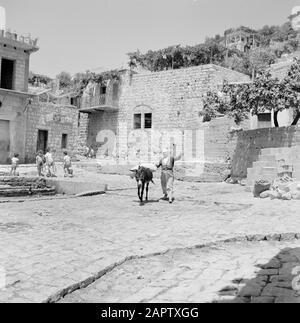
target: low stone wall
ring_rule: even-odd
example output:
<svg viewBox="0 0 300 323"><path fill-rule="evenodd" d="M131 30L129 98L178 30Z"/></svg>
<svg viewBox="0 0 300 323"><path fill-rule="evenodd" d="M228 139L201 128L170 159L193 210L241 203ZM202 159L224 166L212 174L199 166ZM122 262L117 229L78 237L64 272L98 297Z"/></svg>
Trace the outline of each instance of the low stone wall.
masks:
<svg viewBox="0 0 300 323"><path fill-rule="evenodd" d="M258 160L259 155L262 149L268 148L272 148L289 147L300 145L300 127L290 126L292 127L268 128L245 131L238 132L236 146L233 156L232 163L232 177L241 178L247 178L247 168L251 168L254 162Z"/></svg>
<svg viewBox="0 0 300 323"><path fill-rule="evenodd" d="M7 177L0 177L0 197L15 197L24 196L41 195L45 196L46 195L56 195L55 187L47 185L46 180L40 178L18 177Z"/></svg>

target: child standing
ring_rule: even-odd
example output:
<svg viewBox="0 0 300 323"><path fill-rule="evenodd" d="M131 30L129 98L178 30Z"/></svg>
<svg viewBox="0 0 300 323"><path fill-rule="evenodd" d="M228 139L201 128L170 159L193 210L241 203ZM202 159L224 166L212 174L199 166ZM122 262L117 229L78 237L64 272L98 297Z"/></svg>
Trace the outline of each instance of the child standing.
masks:
<svg viewBox="0 0 300 323"><path fill-rule="evenodd" d="M53 156L49 147L47 150L47 153L45 155L46 164L47 172L47 177L56 177L55 172L55 168Z"/></svg>
<svg viewBox="0 0 300 323"><path fill-rule="evenodd" d="M44 156L42 151L37 152L36 163L38 174L39 177L43 176L42 169L43 171L44 160Z"/></svg>
<svg viewBox="0 0 300 323"><path fill-rule="evenodd" d="M65 175L63 176L68 177L68 176L73 177L73 171L72 167L71 158L66 151L65 153L64 151L63 166Z"/></svg>
<svg viewBox="0 0 300 323"><path fill-rule="evenodd" d="M11 160L11 170L10 175L13 176L17 176L17 169L19 165L19 154L17 154L15 153L13 158Z"/></svg>

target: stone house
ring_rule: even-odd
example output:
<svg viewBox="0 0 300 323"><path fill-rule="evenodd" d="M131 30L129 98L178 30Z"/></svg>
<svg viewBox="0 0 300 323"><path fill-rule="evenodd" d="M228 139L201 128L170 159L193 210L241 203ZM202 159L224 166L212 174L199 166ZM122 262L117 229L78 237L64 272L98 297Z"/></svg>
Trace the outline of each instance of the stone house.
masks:
<svg viewBox="0 0 300 323"><path fill-rule="evenodd" d="M232 49L236 49L242 52L248 52L252 49L254 49L260 46L259 41L255 32L251 32L246 30L243 30L243 28L237 28L239 29L232 30L228 32L225 32L225 40L224 44L226 48Z"/></svg>
<svg viewBox="0 0 300 323"><path fill-rule="evenodd" d="M64 94L59 96L55 96L46 89L33 89L28 87L29 66L30 55L38 50L37 40L0 30L0 164L8 164L14 153L18 153L20 157L20 162L34 162L37 150L41 150L45 151L48 146L55 149L57 158L62 157L62 152L67 149L74 155L77 151L80 144L79 133L80 124L78 108L76 106L73 93Z"/></svg>
<svg viewBox="0 0 300 323"><path fill-rule="evenodd" d="M231 153L230 138L230 132L235 123L227 118L220 118L208 123L203 123L202 113L203 105L203 96L209 89L215 89L222 84L225 79L230 82L249 82L249 77L235 71L211 64L187 68L151 73L136 73L126 70L120 71L120 81L109 82L104 90L100 85L91 83L83 95L81 106L81 115L85 114L85 120L88 126L85 133L88 146L93 146L98 152L97 156L103 170L107 169L118 170L117 172L128 171L128 166L141 162L156 162L164 148L172 148L175 143L176 153L184 152L185 159L180 162L178 172L180 178L196 177L200 179L213 180L220 177L228 165ZM109 168L114 164L114 168Z"/></svg>
<svg viewBox="0 0 300 323"><path fill-rule="evenodd" d="M23 160L25 159L25 146L26 138L25 138L27 118L26 108L33 97L28 92L28 83L29 63L30 55L38 50L36 40L9 33L2 30L0 33L0 69L1 73L0 77L0 163L7 163L13 152L18 152Z"/></svg>

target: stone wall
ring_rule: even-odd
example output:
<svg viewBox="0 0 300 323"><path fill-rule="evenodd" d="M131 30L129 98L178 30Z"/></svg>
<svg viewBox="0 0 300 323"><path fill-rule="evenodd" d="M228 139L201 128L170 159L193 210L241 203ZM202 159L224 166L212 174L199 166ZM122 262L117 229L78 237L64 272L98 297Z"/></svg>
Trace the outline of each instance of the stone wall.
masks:
<svg viewBox="0 0 300 323"><path fill-rule="evenodd" d="M88 131L90 118L89 120L89 114L85 113L79 113L78 135L77 142L77 150L79 154L83 155L85 152L85 148L88 142Z"/></svg>
<svg viewBox="0 0 300 323"><path fill-rule="evenodd" d="M120 86L118 111L95 112L90 114L90 119L88 137L88 144L99 147L98 156L105 155L110 148L118 164L135 164L141 162L157 162L165 146L172 147L172 143L176 144L177 153L184 152L184 160L178 163L178 178L192 178L201 180L216 179L220 180L228 167L232 153L231 135L230 131L235 122L226 118L220 118L208 123L204 123L201 113L203 109L203 96L209 89L215 89L222 84L224 80L231 82L249 82L249 77L240 73L214 65L206 65L177 70L172 70L154 73L136 74L129 71L123 73ZM152 113L152 129L134 129L134 114L142 114L142 121L146 113ZM111 134L115 135L113 140Z"/></svg>
<svg viewBox="0 0 300 323"><path fill-rule="evenodd" d="M98 155L105 154L104 148L105 140L105 136L109 136L110 131L113 135L117 133L118 123L118 112L112 112L98 111L90 114L89 117L88 135L87 146L92 147L97 151L98 151ZM115 145L115 140L114 143Z"/></svg>
<svg viewBox="0 0 300 323"><path fill-rule="evenodd" d="M232 168L232 177L245 178L247 177L247 168L251 168L253 166L253 162L257 161L262 148L271 148L290 147L300 145L300 127L281 127L279 128L269 128L245 131L239 132L237 137L237 141L235 151L233 155Z"/></svg>
<svg viewBox="0 0 300 323"><path fill-rule="evenodd" d="M127 128L131 159L135 152L139 150L139 155L137 159L152 161L157 161L168 139L175 133L182 132L182 137L172 139L177 146L178 150L184 151L185 156L183 161L178 164L177 170L178 178L206 180L220 180L224 175L231 159L234 142L230 133L231 128L235 125L233 121L226 118L220 118L204 124L201 112L203 108L203 96L208 90L215 89L226 80L230 82L249 82L249 77L240 73L214 65L207 65L183 69L144 74L134 74L123 82L119 105L119 119L122 123L122 131L119 131L118 146L121 157L126 149L126 142L124 138L124 127ZM146 130L134 130L133 125L133 117L134 113L152 113L152 131L162 132L160 143L152 152L150 158L147 149L151 143L149 137L145 136Z"/></svg>
<svg viewBox="0 0 300 323"><path fill-rule="evenodd" d="M48 131L48 147L49 147L55 150L55 159L61 160L63 156L63 151L67 150L71 155L75 155L78 151L79 147L79 143L78 139L80 134L79 129L79 114L77 108L70 106L61 106L48 103L34 103L28 106L27 117L26 146L25 161L27 162L31 162L35 161L37 146L38 130L44 130ZM67 149L62 149L62 135L67 134Z"/></svg>
<svg viewBox="0 0 300 323"><path fill-rule="evenodd" d="M139 113L140 109L146 110L153 113L153 128L158 129L191 129L196 128L202 124L202 118L199 114L203 108L203 94L221 84L225 79L231 82L238 82L249 81L249 77L240 73L214 65L200 66L176 70L170 70L156 73L138 74L134 74L123 79L119 104L119 120L126 121L130 132L133 128L133 113Z"/></svg>

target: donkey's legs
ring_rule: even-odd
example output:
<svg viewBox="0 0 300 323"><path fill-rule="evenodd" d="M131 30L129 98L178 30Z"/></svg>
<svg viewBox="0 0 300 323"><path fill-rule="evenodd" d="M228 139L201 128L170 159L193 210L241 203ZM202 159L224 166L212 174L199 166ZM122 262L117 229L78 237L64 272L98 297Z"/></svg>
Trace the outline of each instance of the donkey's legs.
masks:
<svg viewBox="0 0 300 323"><path fill-rule="evenodd" d="M148 181L146 188L146 201L148 201L148 195L149 187L149 183Z"/></svg>
<svg viewBox="0 0 300 323"><path fill-rule="evenodd" d="M141 202L143 202L144 191L145 187L145 183L143 182L142 186L141 199L140 198Z"/></svg>

